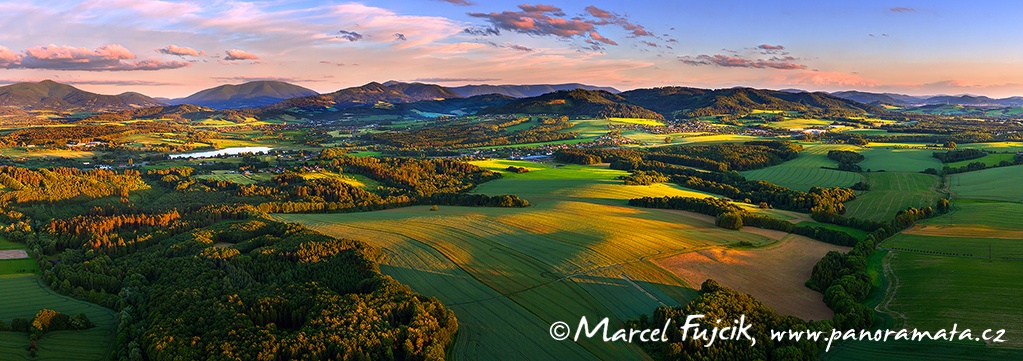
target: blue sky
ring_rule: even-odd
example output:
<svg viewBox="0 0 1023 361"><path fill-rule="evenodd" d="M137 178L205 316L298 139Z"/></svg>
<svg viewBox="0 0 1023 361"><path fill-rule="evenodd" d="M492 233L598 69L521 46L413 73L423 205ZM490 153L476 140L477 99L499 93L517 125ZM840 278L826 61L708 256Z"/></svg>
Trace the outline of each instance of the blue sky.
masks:
<svg viewBox="0 0 1023 361"><path fill-rule="evenodd" d="M995 96L1023 95L1023 49L1015 45L1023 38L1016 22L1023 6L1016 2L888 1L825 2L817 1L547 1L543 2L440 0L339 2L322 1L40 1L0 3L0 82L52 79L102 93L137 91L156 96L183 96L207 87L266 78L288 81L324 92L371 82L392 80L435 82L443 85L581 82L624 89L672 85L714 88L741 86L835 91L852 89L915 94L979 94Z"/></svg>

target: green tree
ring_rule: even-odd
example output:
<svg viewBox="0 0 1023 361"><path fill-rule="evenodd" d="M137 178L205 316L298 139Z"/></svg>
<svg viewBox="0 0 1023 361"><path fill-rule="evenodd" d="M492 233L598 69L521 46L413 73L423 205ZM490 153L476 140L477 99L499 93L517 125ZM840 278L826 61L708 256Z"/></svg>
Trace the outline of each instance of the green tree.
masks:
<svg viewBox="0 0 1023 361"><path fill-rule="evenodd" d="M743 227L742 217L740 214L733 212L726 212L728 213L723 213L717 216L715 220L715 224L719 227L727 229L735 230L739 230Z"/></svg>

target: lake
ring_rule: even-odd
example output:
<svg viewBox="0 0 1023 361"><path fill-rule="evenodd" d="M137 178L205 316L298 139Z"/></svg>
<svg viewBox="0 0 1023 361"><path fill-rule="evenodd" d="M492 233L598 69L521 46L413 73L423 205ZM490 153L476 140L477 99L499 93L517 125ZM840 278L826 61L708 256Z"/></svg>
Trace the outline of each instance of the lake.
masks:
<svg viewBox="0 0 1023 361"><path fill-rule="evenodd" d="M172 159L183 158L205 158L214 157L222 155L235 155L243 153L258 153L262 152L264 153L273 149L269 147L233 147L231 148L226 148L217 150L200 152L175 154L171 154L168 156Z"/></svg>

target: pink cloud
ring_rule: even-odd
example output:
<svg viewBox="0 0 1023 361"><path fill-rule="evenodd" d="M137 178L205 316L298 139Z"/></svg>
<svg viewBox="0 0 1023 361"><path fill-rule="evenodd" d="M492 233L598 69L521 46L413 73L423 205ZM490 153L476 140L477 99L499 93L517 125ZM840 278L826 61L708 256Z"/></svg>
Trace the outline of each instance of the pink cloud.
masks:
<svg viewBox="0 0 1023 361"><path fill-rule="evenodd" d="M0 66L9 69L19 68L34 69L65 70L94 71L120 71L173 69L188 66L188 62L172 61L168 62L156 59L147 59L132 61L125 61L136 59L136 55L126 48L118 44L105 45L94 49L81 47L61 46L52 44L25 49L20 55L6 48L0 49Z"/></svg>
<svg viewBox="0 0 1023 361"><path fill-rule="evenodd" d="M713 56L709 55L688 56L680 57L679 60L685 64L697 66L708 65L714 65L722 67L761 68L770 68L784 70L788 70L807 69L806 65L795 63L796 58L792 57L787 57L781 58L777 57L773 57L769 59L749 59L737 56L730 56L718 54Z"/></svg>
<svg viewBox="0 0 1023 361"><path fill-rule="evenodd" d="M255 55L239 49L230 49L225 52L226 56L224 60L232 61L239 60L255 60L260 58Z"/></svg>
<svg viewBox="0 0 1023 361"><path fill-rule="evenodd" d="M616 42L612 40L602 36L596 32L592 32L589 34L591 38L602 43L610 45L618 45Z"/></svg>
<svg viewBox="0 0 1023 361"><path fill-rule="evenodd" d="M0 45L0 67L6 67L11 64L19 62L22 56L12 51L8 48Z"/></svg>
<svg viewBox="0 0 1023 361"><path fill-rule="evenodd" d="M176 45L172 44L164 48L157 49L158 52L169 55L185 56L189 56L198 57L201 53L195 49L188 47L180 47Z"/></svg>

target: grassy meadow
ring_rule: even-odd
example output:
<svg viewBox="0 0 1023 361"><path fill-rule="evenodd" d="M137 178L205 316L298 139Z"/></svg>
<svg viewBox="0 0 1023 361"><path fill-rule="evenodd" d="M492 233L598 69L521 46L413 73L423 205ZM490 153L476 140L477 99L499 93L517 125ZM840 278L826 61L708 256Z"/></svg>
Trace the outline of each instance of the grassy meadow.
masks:
<svg viewBox="0 0 1023 361"><path fill-rule="evenodd" d="M0 360L95 360L106 359L110 353L117 326L114 312L103 307L57 294L42 283L38 277L23 275L0 275L0 288L8 295L0 299L0 319L7 323L16 318L26 318L31 320L39 310L45 308L71 315L84 313L98 326L85 330L48 332L36 345L40 348L36 357L32 359L26 349L30 341L27 333L15 332L0 332Z"/></svg>

